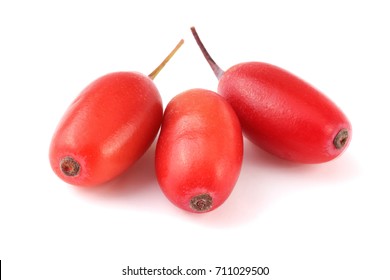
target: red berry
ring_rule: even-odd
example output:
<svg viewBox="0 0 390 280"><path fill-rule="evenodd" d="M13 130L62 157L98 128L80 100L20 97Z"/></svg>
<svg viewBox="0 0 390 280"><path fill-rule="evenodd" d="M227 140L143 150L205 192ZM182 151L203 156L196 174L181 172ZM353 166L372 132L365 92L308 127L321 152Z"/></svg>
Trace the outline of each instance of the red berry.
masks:
<svg viewBox="0 0 390 280"><path fill-rule="evenodd" d="M197 35L195 28L191 28L194 36L205 57L219 80L218 91L232 105L240 120L245 135L254 143L265 150L275 155L288 160L304 163L320 163L332 160L341 154L347 147L351 139L352 128L350 123L345 115L330 99L303 80L283 69L266 63L258 62L250 62L237 64L224 72L211 58Z"/></svg>
<svg viewBox="0 0 390 280"><path fill-rule="evenodd" d="M86 87L70 106L60 122L52 138L49 154L52 169L62 180L73 185L86 186L99 185L112 179L124 171L144 154L155 138L161 125L163 109L162 102L159 92L152 80L183 42L182 40L158 68L148 76L135 72L116 72L108 74L99 78Z"/></svg>
<svg viewBox="0 0 390 280"><path fill-rule="evenodd" d="M156 168L157 178L163 192L172 203L185 210L192 212L206 212L216 209L228 198L234 187L240 172L243 155L243 138L239 121L233 109L223 98L214 92L202 89L192 89L179 94L170 101L165 111L162 125L156 148Z"/></svg>

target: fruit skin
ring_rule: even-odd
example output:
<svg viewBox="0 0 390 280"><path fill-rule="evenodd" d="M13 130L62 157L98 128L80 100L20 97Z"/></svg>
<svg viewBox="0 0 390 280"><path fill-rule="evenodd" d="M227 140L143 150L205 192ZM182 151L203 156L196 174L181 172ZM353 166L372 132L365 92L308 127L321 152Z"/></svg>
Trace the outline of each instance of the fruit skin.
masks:
<svg viewBox="0 0 390 280"><path fill-rule="evenodd" d="M233 109L221 96L214 92L202 89L191 89L180 94L173 98L166 107L159 137L157 142L155 162L157 178L163 192L170 201L178 207L191 212L206 212L216 209L228 198L236 183L241 169L243 154L243 137L239 121ZM193 207L191 200L197 196L203 198L209 196L212 200L212 204L204 207ZM207 203L207 199L199 203Z"/></svg>
<svg viewBox="0 0 390 280"><path fill-rule="evenodd" d="M49 156L52 169L61 179L72 185L85 186L99 185L112 179L124 171L144 154L155 138L161 125L163 109L161 97L153 81L149 77L137 72L115 72L100 77L85 88L69 107L62 118L53 136L50 147ZM74 176L66 176L62 170L61 161L67 157L71 157L80 165L79 172Z"/></svg>
<svg viewBox="0 0 390 280"><path fill-rule="evenodd" d="M285 70L270 64L259 62L248 62L235 65L223 73L219 80L218 91L232 105L240 120L245 135L254 143L265 150L280 157L291 161L303 163L320 163L329 161L340 155L346 148L351 140L352 132L351 124L343 113L330 99L306 82ZM342 129L346 136L341 141L342 147L336 148L333 142L336 136Z"/></svg>

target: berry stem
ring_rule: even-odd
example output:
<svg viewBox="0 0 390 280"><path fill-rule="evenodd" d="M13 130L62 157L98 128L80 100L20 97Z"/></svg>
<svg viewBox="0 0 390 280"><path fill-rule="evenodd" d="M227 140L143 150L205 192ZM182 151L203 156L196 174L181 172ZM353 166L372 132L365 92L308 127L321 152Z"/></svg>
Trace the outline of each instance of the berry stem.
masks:
<svg viewBox="0 0 390 280"><path fill-rule="evenodd" d="M206 60L210 66L218 80L219 80L224 73L224 72L212 58L208 52L200 39L200 38L195 28L196 27L191 27L191 31L196 41Z"/></svg>
<svg viewBox="0 0 390 280"><path fill-rule="evenodd" d="M183 45L184 41L182 38L179 43L176 46L162 62L156 69L151 72L148 76L153 80L157 75L164 67L167 63L173 56L179 48Z"/></svg>

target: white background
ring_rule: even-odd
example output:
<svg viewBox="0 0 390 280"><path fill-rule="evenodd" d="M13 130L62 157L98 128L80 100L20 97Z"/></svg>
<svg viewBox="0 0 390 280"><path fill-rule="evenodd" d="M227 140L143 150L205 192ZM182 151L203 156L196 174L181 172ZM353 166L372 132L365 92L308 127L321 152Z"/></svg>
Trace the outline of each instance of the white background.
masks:
<svg viewBox="0 0 390 280"><path fill-rule="evenodd" d="M269 266L271 275L259 279L390 279L389 180L389 125L390 11L386 1L169 1L32 1L2 0L0 4L0 253L3 279L154 279L158 278L121 276L123 268L144 266L149 268L176 267L213 270L205 277L177 277L184 279L231 279L227 276L215 276L217 266ZM194 25L214 59L225 69L237 63L252 60L273 63L290 71L308 81L335 101L349 117L354 129L353 139L347 151L338 159L322 165L298 165L274 158L246 141L242 173L230 198L217 211L199 215L184 212L171 204L160 191L154 173L154 145L137 164L119 178L99 188L84 189L67 185L54 175L48 162L48 148L54 129L68 105L89 82L104 74L118 70L139 71L148 75L183 37L185 44L155 80L165 106L174 95L191 88L198 87L216 90L217 81L196 45L189 28ZM246 275L239 279L255 279Z"/></svg>

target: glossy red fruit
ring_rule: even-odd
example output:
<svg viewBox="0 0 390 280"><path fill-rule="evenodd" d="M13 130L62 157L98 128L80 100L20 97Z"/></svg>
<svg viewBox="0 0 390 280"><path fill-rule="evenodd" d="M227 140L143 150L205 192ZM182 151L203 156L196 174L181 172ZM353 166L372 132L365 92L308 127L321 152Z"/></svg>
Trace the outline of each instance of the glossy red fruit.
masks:
<svg viewBox="0 0 390 280"><path fill-rule="evenodd" d="M160 66L148 76L137 72L116 72L105 75L97 79L84 89L68 108L60 122L53 136L50 147L49 156L52 169L61 179L70 184L81 186L92 186L101 184L112 179L124 171L144 154L155 138L161 125L163 112L162 101L158 90L152 80L181 45L184 41L181 41Z"/></svg>
<svg viewBox="0 0 390 280"><path fill-rule="evenodd" d="M279 157L296 162L305 163L320 163L329 161L340 155L347 147L351 139L352 130L350 122L341 110L327 97L305 81L283 69L273 65L261 62L250 62L237 64L225 72L213 61L200 40L195 28L191 28L194 36L205 57L219 80L218 91L232 106L238 115L245 135L254 143L265 150Z"/></svg>
<svg viewBox="0 0 390 280"><path fill-rule="evenodd" d="M211 211L220 206L228 197L234 188L240 172L243 155L243 137L239 121L233 109L223 98L214 92L202 89L192 89L179 94L170 101L165 110L161 131L157 142L155 163L157 178L163 192L172 203L185 210L198 213Z"/></svg>

